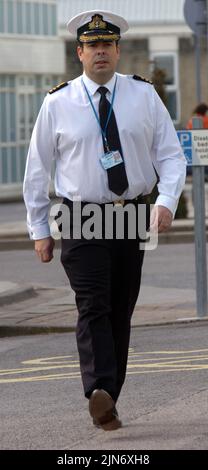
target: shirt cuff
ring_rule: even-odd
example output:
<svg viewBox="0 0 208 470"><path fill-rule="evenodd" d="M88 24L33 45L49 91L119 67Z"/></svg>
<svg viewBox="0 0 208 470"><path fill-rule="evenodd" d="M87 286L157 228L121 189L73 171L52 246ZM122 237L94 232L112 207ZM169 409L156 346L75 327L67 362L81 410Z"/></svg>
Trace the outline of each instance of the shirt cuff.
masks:
<svg viewBox="0 0 208 470"><path fill-rule="evenodd" d="M178 201L179 200L177 200L165 195L159 195L156 200L155 203L156 206L160 205L165 207L169 209L172 213L174 218L177 209Z"/></svg>
<svg viewBox="0 0 208 470"><path fill-rule="evenodd" d="M29 235L31 240L38 240L46 238L51 237L50 228L48 223L45 224L37 226L32 226L28 225L28 229Z"/></svg>

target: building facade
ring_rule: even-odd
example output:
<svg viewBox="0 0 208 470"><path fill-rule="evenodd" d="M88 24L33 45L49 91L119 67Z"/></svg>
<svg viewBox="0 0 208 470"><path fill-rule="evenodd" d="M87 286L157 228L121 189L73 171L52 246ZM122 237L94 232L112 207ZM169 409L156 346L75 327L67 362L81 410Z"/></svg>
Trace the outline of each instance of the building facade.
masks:
<svg viewBox="0 0 208 470"><path fill-rule="evenodd" d="M45 94L50 88L64 80L73 79L83 72L76 53L76 40L67 31L66 24L68 19L85 10L98 9L109 10L123 16L128 20L130 28L121 41L122 53L118 71L125 74L139 74L151 79L154 66L164 70L166 75L165 82L168 108L176 128L184 128L196 104L196 79L194 43L193 33L185 23L183 9L185 0L46 0L0 0L0 185L18 183L22 183L28 146L33 126ZM205 38L201 40L202 45L201 62L202 100L208 102L208 92L207 81L208 75L207 42Z"/></svg>
<svg viewBox="0 0 208 470"><path fill-rule="evenodd" d="M21 183L23 178L28 145L36 117L46 92L61 80L65 72L65 50L63 41L58 36L57 9L57 2L53 0L34 0L0 0L0 121L0 185L7 183Z"/></svg>
<svg viewBox="0 0 208 470"><path fill-rule="evenodd" d="M67 68L65 78L69 80L81 73L81 68L76 56L76 41L67 33L66 26L67 19L74 16L82 11L99 8L105 10L110 10L125 17L129 23L130 29L124 36L121 42L122 53L118 71L128 74L139 74L151 79L154 67L164 70L166 75L165 82L168 108L176 128L183 128L196 105L196 80L194 38L192 32L185 22L184 15L184 0L69 0L59 0L59 35L64 38L66 45ZM201 42L201 65L202 99L208 103L208 44L205 37Z"/></svg>

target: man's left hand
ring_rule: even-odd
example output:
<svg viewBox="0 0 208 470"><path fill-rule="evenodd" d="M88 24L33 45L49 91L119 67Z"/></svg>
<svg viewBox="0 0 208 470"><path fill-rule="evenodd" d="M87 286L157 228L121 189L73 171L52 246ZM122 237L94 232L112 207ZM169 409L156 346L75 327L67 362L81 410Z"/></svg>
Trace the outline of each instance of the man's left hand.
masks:
<svg viewBox="0 0 208 470"><path fill-rule="evenodd" d="M173 215L171 211L167 208L163 206L158 205L153 208L151 213L150 222L150 230L154 231L158 231L158 233L160 233L165 232L169 230L171 226L173 218Z"/></svg>

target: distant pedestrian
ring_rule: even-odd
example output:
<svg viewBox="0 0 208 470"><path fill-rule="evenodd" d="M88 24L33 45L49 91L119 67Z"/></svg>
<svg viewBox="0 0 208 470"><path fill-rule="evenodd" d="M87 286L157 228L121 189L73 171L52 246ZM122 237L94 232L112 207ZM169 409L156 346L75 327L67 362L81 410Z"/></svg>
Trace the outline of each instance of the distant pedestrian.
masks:
<svg viewBox="0 0 208 470"><path fill-rule="evenodd" d="M186 128L190 130L191 129L193 129L192 121L192 117L199 117L202 119L203 123L203 127L204 129L208 129L208 105L205 103L200 103L200 104L196 106L196 107L193 111L192 116L188 122Z"/></svg>

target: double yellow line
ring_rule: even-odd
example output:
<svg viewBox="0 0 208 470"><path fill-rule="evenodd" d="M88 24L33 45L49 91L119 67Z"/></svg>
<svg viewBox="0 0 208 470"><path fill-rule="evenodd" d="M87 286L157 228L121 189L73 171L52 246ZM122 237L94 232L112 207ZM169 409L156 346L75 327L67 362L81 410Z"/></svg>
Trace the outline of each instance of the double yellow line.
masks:
<svg viewBox="0 0 208 470"><path fill-rule="evenodd" d="M127 370L127 375L148 374L170 372L175 372L184 371L182 372L196 371L208 369L208 349L163 351L136 352L132 347L129 351L129 358ZM79 361L72 356L53 356L55 357L36 358L21 362L25 367L13 369L6 369L0 370L0 384L34 382L56 380L75 379L80 377ZM47 371L56 371L56 373L52 373L46 374ZM67 369L65 372L59 373L60 370ZM42 373L41 375L36 375L36 373ZM68 371L69 368L73 371Z"/></svg>

